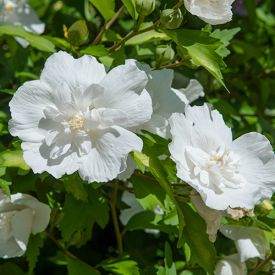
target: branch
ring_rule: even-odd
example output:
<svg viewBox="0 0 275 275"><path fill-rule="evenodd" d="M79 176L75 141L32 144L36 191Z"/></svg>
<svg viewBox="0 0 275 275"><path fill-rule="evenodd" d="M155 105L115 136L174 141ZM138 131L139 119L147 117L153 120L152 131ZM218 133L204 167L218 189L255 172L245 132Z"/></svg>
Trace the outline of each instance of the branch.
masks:
<svg viewBox="0 0 275 275"><path fill-rule="evenodd" d="M124 10L124 6L122 6L106 24L104 24L104 25L92 43L94 45L98 44L101 40L104 33L114 24L118 17L122 14Z"/></svg>
<svg viewBox="0 0 275 275"><path fill-rule="evenodd" d="M115 182L115 188L114 186L112 197L110 201L111 213L116 237L117 241L118 251L119 256L121 256L123 254L123 250L122 235L119 228L119 224L118 221L116 208L117 200L118 182Z"/></svg>
<svg viewBox="0 0 275 275"><path fill-rule="evenodd" d="M65 255L73 259L79 259L69 251L68 251L64 245L59 242L56 238L49 233L50 232L45 231L45 232L49 239L51 239L60 249L61 250L62 250Z"/></svg>
<svg viewBox="0 0 275 275"><path fill-rule="evenodd" d="M109 52L113 52L114 51L118 48L125 44L128 40L135 36L146 32L157 28L159 26L160 22L159 20L152 25L146 28L139 30L134 30L130 32L120 41L112 46L109 50Z"/></svg>
<svg viewBox="0 0 275 275"><path fill-rule="evenodd" d="M272 253L269 257L264 260L258 265L257 265L255 269L248 274L250 275L256 275L271 259L272 261L273 256L272 255Z"/></svg>

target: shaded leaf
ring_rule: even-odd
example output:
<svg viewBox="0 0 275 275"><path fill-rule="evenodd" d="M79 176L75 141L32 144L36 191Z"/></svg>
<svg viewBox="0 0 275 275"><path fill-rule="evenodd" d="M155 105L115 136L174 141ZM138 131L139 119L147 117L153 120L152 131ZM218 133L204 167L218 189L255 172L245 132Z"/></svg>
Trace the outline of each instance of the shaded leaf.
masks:
<svg viewBox="0 0 275 275"><path fill-rule="evenodd" d="M69 257L67 259L67 264L68 274L71 275L81 275L79 274L88 275L99 275L100 273L95 269L86 263L78 259L74 259Z"/></svg>
<svg viewBox="0 0 275 275"><path fill-rule="evenodd" d="M98 10L101 13L105 20L109 20L115 13L115 1L113 0L90 0L90 1Z"/></svg>
<svg viewBox="0 0 275 275"><path fill-rule="evenodd" d="M22 38L29 42L31 46L38 49L42 51L51 52L55 52L55 47L53 43L40 35L34 34L26 31L23 27L19 26L4 25L0 25L0 35L6 35L17 36Z"/></svg>

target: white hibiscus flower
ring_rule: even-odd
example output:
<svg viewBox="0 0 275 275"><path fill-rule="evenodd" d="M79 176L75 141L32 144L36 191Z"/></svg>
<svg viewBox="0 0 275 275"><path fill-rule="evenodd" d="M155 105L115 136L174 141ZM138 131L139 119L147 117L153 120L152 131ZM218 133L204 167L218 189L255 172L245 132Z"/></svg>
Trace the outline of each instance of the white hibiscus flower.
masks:
<svg viewBox="0 0 275 275"><path fill-rule="evenodd" d="M188 106L184 114L173 114L169 121L171 126L172 142L169 146L171 157L176 163L178 177L192 186L201 196L206 205L213 209L220 210L224 210L229 207L234 208L240 208L253 209L255 205L264 199L271 197L275 189L275 157L269 141L261 134L252 132L244 135L233 141L232 136L231 129L225 125L222 117L218 111L210 111L208 106L206 105L193 107Z"/></svg>
<svg viewBox="0 0 275 275"><path fill-rule="evenodd" d="M258 228L252 227L247 227L235 225L221 225L220 230L226 237L234 241L239 255L240 261L243 262L251 258L259 257L264 260L266 255L270 248L267 240L265 236L264 231Z"/></svg>
<svg viewBox="0 0 275 275"><path fill-rule="evenodd" d="M43 33L45 28L45 24L41 22L35 12L31 9L26 0L0 0L0 24L10 25L14 25L23 26L26 30L34 33L39 34ZM28 46L28 42L20 38L15 39L24 47Z"/></svg>
<svg viewBox="0 0 275 275"><path fill-rule="evenodd" d="M142 151L142 140L128 129L136 128L150 119L152 112L152 105L150 96L145 89L148 80L146 74L138 69L134 64L120 65L106 74L104 66L97 62L95 58L86 55L77 59L64 52L58 52L48 58L39 80L27 82L19 88L10 103L10 107L12 119L9 124L9 128L12 135L17 136L23 141L22 146L24 159L36 174L46 171L58 178L65 174L72 174L78 170L81 177L90 182L96 181L105 182L113 179L126 168L126 160L130 151Z"/></svg>
<svg viewBox="0 0 275 275"><path fill-rule="evenodd" d="M44 231L49 223L50 215L50 209L48 205L40 202L30 195L18 193L9 197L1 193L0 196L0 258L9 258L22 256L26 252L29 237L31 233L35 234Z"/></svg>
<svg viewBox="0 0 275 275"><path fill-rule="evenodd" d="M240 262L239 259L238 254L232 254L234 255L226 256L216 264L215 270L214 273L216 275L247 275L247 268L245 264Z"/></svg>
<svg viewBox="0 0 275 275"><path fill-rule="evenodd" d="M201 84L195 79L191 79L189 85L185 88L179 89L175 89L171 87L174 76L173 70L168 69L156 70L152 70L148 65L139 63L139 62L132 60L127 60L125 64L135 64L142 70L146 73L149 80L147 84L146 89L149 93L152 99L153 109L153 113L151 119L143 125L138 128L143 129L158 135L164 138L170 138L170 133L169 128L168 119L173 113L178 112L184 112L185 107L200 97L204 96L203 88Z"/></svg>
<svg viewBox="0 0 275 275"><path fill-rule="evenodd" d="M184 3L187 10L192 14L199 17L199 18L207 23L214 25L227 23L228 22L232 20L232 10L231 12L233 0L184 0Z"/></svg>

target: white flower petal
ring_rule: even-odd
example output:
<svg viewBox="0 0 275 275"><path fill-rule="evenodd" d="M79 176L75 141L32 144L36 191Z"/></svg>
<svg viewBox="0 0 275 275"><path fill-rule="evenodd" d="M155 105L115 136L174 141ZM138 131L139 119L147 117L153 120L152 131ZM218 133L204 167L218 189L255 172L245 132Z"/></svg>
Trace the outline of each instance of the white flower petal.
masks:
<svg viewBox="0 0 275 275"><path fill-rule="evenodd" d="M78 170L80 165L80 160L76 152L62 156L63 157L53 160L49 159L49 152L46 146L42 146L42 143L37 143L23 142L21 146L23 150L23 157L26 162L32 169L34 173L41 173L46 171L52 175L56 178L60 178L65 174L71 175Z"/></svg>
<svg viewBox="0 0 275 275"><path fill-rule="evenodd" d="M186 104L192 103L192 102L196 100L200 97L202 97L205 95L204 92L203 87L200 83L200 82L195 79L191 79L187 87L185 88L177 89L173 89L173 90L178 96L182 98L182 101L186 102Z"/></svg>
<svg viewBox="0 0 275 275"><path fill-rule="evenodd" d="M100 83L101 86L104 87L104 99L98 100L97 103L97 107L105 107L113 109L118 109L126 113L128 117L128 122L118 125L123 127L132 128L137 126L147 121L151 118L152 110L152 105L151 98L147 91L144 89L147 83L148 79L145 73L139 70L136 65L132 64L125 64L117 67L111 70L107 75Z"/></svg>
<svg viewBox="0 0 275 275"><path fill-rule="evenodd" d="M35 198L27 194L24 194L18 193L14 195L11 195L11 202L14 204L22 205L26 207L26 206L32 209L32 215L31 232L34 234L41 232L45 230L49 222L50 217L50 213L51 211L49 206L45 204L40 202Z"/></svg>
<svg viewBox="0 0 275 275"><path fill-rule="evenodd" d="M199 18L207 23L214 25L227 23L228 22L232 20L232 6L231 6L234 1L235 0L184 0L184 3L186 8L190 13L199 17Z"/></svg>
<svg viewBox="0 0 275 275"><path fill-rule="evenodd" d="M126 225L131 218L138 213L143 212L144 210L138 202L135 197L135 195L127 191L124 191L121 198L122 202L123 202L129 206L129 208L121 210L120 215L120 220L123 225Z"/></svg>
<svg viewBox="0 0 275 275"><path fill-rule="evenodd" d="M224 210L229 207L234 208L241 208L252 209L263 199L270 198L275 190L275 158L272 148L267 139L259 134L249 134L242 137L233 142L231 131L225 124L220 114L216 111L210 111L206 105L199 107L187 107L185 115L175 114L169 120L171 128L172 142L169 146L171 157L176 163L177 167L177 174L179 178L188 183L199 192L203 200L208 207L218 210Z"/></svg>
<svg viewBox="0 0 275 275"><path fill-rule="evenodd" d="M215 270L214 273L216 275L247 275L247 269L245 264L240 262L239 259L238 254L232 254L234 255L226 256L216 264Z"/></svg>
<svg viewBox="0 0 275 275"><path fill-rule="evenodd" d="M84 91L87 88L94 83L98 83L104 78L106 74L105 69L103 65L97 62L95 58L91 56L85 55L78 59L74 59L72 56L65 52L61 51L52 55L46 60L45 66L41 74L41 80L47 82L54 89L64 82L70 87L74 90L78 87Z"/></svg>
<svg viewBox="0 0 275 275"><path fill-rule="evenodd" d="M251 154L252 154L259 158L264 164L274 158L274 154L273 149L268 139L264 136L256 132L251 132L241 136L235 140L234 139L233 146L232 146L235 151L240 153L242 156L246 155L251 158Z"/></svg>
<svg viewBox="0 0 275 275"><path fill-rule="evenodd" d="M31 233L32 222L33 216L34 213L32 209L27 208L17 212L13 217L12 220L12 228L15 240L22 251L23 253L26 251L29 237Z"/></svg>
<svg viewBox="0 0 275 275"><path fill-rule="evenodd" d="M132 157L129 155L126 161L126 169L122 172L119 174L117 178L120 180L126 180L130 178L136 169L137 168L135 163Z"/></svg>
<svg viewBox="0 0 275 275"><path fill-rule="evenodd" d="M90 182L98 181L99 182L105 182L113 179L126 168L126 160L129 152L134 151L141 151L142 147L142 140L137 136L131 132L124 129L116 126L108 129L104 131L96 137L94 137L94 146L90 153L83 159L83 163L79 169L79 173L82 178Z"/></svg>
<svg viewBox="0 0 275 275"><path fill-rule="evenodd" d="M44 111L45 106L52 106L50 91L48 85L38 80L27 82L19 88L13 97L9 104L11 112L12 118L9 124L9 130L12 135L17 136L21 139L28 141L37 142L43 140L45 133L44 129L39 128L40 119L44 117L43 109Z"/></svg>
<svg viewBox="0 0 275 275"><path fill-rule="evenodd" d="M269 248L269 244L264 234L264 231L258 228L252 227L246 227L235 225L221 225L220 230L224 235L234 241L241 261L242 263L251 258L260 257L258 258L264 259Z"/></svg>

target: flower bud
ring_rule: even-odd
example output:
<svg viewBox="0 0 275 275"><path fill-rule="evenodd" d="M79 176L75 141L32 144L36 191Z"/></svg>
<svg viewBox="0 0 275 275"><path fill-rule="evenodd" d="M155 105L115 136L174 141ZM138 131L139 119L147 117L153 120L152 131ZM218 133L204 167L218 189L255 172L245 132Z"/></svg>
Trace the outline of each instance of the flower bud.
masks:
<svg viewBox="0 0 275 275"><path fill-rule="evenodd" d="M158 65L164 65L168 64L172 62L175 56L175 53L171 45L161 45L156 48L156 60Z"/></svg>
<svg viewBox="0 0 275 275"><path fill-rule="evenodd" d="M175 10L173 9L166 9L162 11L160 17L160 21L163 26L168 29L177 29L181 24L183 20L183 16L181 11L179 8Z"/></svg>
<svg viewBox="0 0 275 275"><path fill-rule="evenodd" d="M77 21L71 25L67 32L67 37L69 41L72 45L77 46L84 44L87 40L89 36L89 31L85 21L83 20L79 20Z"/></svg>
<svg viewBox="0 0 275 275"><path fill-rule="evenodd" d="M155 8L155 0L136 0L136 9L138 13L142 16L147 16L153 12Z"/></svg>

